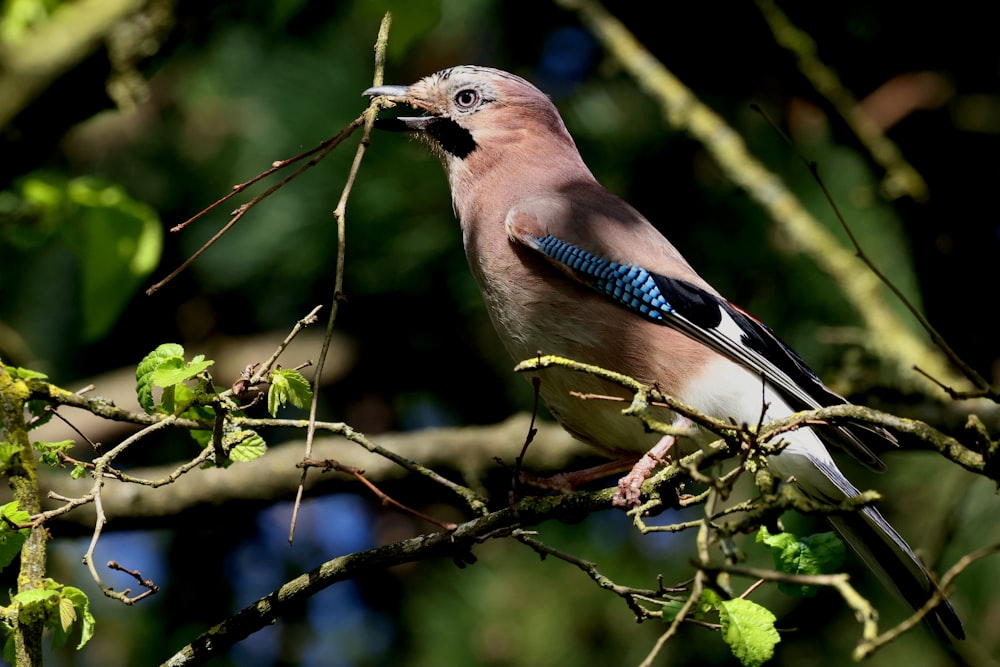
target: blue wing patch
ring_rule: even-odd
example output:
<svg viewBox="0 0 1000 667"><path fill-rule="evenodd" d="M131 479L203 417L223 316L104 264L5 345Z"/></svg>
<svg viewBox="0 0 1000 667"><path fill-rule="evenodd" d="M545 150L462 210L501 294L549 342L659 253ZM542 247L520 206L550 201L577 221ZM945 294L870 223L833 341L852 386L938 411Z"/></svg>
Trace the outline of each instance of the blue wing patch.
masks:
<svg viewBox="0 0 1000 667"><path fill-rule="evenodd" d="M582 282L647 319L676 329L763 376L785 395L790 404L800 409L845 403L846 399L827 388L803 360L764 324L716 295L687 282L650 272L644 268L608 260L550 235L523 240L556 264L568 269ZM885 465L862 440L874 434L888 445L896 445L895 437L880 427L861 424L846 424L832 431L820 431L818 435L832 444L845 448L861 461L875 470L884 470Z"/></svg>
<svg viewBox="0 0 1000 667"><path fill-rule="evenodd" d="M573 270L585 283L635 312L661 324L665 323L670 315L677 314L699 327L710 328L718 326L722 318L720 300L693 285L650 272L640 267L620 263L605 259L555 237L548 235L533 239L535 248L551 259Z"/></svg>
<svg viewBox="0 0 1000 667"><path fill-rule="evenodd" d="M565 265L583 276L586 282L598 291L652 320L660 321L674 309L661 292L652 274L640 267L625 265L599 257L550 235L535 239L538 250L552 259Z"/></svg>

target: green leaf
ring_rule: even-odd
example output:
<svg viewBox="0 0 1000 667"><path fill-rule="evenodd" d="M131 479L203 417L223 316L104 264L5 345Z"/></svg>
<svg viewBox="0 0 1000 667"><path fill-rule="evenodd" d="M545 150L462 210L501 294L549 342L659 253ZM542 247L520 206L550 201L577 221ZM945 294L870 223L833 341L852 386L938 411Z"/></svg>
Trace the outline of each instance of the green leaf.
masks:
<svg viewBox="0 0 1000 667"><path fill-rule="evenodd" d="M61 597L59 603L59 616L60 624L63 630L64 631L68 632L72 625L77 619L75 606L71 600L65 597Z"/></svg>
<svg viewBox="0 0 1000 667"><path fill-rule="evenodd" d="M177 384L165 388L162 397L162 406L168 413L179 415L183 413L189 409L195 401L195 391L189 386L182 384Z"/></svg>
<svg viewBox="0 0 1000 667"><path fill-rule="evenodd" d="M711 589L707 588L702 592L699 604L694 606L704 614L706 614L717 610L724 600L718 593Z"/></svg>
<svg viewBox="0 0 1000 667"><path fill-rule="evenodd" d="M185 364L182 359L172 358L163 362L153 371L152 380L155 385L165 388L175 385L192 378L214 364L214 360L205 360L203 355L198 355L190 362Z"/></svg>
<svg viewBox="0 0 1000 667"><path fill-rule="evenodd" d="M196 420L214 420L216 413L214 408L210 406L200 405L191 405L179 415L183 417ZM207 446L211 441L214 432L207 430L193 430L188 432L198 445L202 447Z"/></svg>
<svg viewBox="0 0 1000 667"><path fill-rule="evenodd" d="M0 569L4 568L12 562L19 553L30 532L28 528L15 529L5 520L0 520ZM16 524L28 523L30 516L27 512L19 509L16 500L0 506L0 513L10 521Z"/></svg>
<svg viewBox="0 0 1000 667"><path fill-rule="evenodd" d="M278 409L287 403L304 410L310 403L312 399L312 392L308 382L299 371L292 369L278 369L271 373L268 395L268 410L272 417L276 416Z"/></svg>
<svg viewBox="0 0 1000 667"><path fill-rule="evenodd" d="M76 650L82 649L90 640L94 636L95 625L96 621L90 610L89 598L81 589L70 586L64 586L61 591L64 599L72 602L75 610L76 617L81 623L81 638Z"/></svg>
<svg viewBox="0 0 1000 667"><path fill-rule="evenodd" d="M28 589L20 592L13 596L12 601L19 603L23 608L27 608L52 601L54 602L58 596L58 592L48 589Z"/></svg>
<svg viewBox="0 0 1000 667"><path fill-rule="evenodd" d="M148 414L153 414L155 407L152 391L153 383L153 374L160 365L166 361L177 358L183 365L184 350L181 345L170 343L166 343L159 346L143 358L137 366L136 373L137 387L136 385L137 396L140 404Z"/></svg>
<svg viewBox="0 0 1000 667"><path fill-rule="evenodd" d="M662 615L661 620L668 624L672 623L680 612L684 605L684 602L679 600L668 600L661 606Z"/></svg>
<svg viewBox="0 0 1000 667"><path fill-rule="evenodd" d="M136 290L157 265L162 248L162 226L154 209L131 198L121 187L89 177L71 179L65 186L70 218L64 222L63 235L66 244L76 254L80 276L80 291L84 341L95 341L110 329Z"/></svg>
<svg viewBox="0 0 1000 667"><path fill-rule="evenodd" d="M186 393L178 389L184 381L192 378L215 363L211 360L205 360L203 355L197 355L189 362L185 362L183 346L171 343L167 343L159 346L139 363L136 370L137 394L140 404L150 415L155 411L156 405L153 396L153 385L164 389L161 401L164 410L172 414L180 414L196 399L194 394L189 388Z"/></svg>
<svg viewBox="0 0 1000 667"><path fill-rule="evenodd" d="M53 648L58 648L64 645L76 619L76 610L71 600L64 597L60 596L58 602L58 625L53 625L53 633L51 644Z"/></svg>
<svg viewBox="0 0 1000 667"><path fill-rule="evenodd" d="M242 430L231 434L227 434L223 439L224 444L229 450L229 458L234 461L239 462L248 462L263 456L267 449L266 444L262 437L252 430Z"/></svg>
<svg viewBox="0 0 1000 667"><path fill-rule="evenodd" d="M770 547L777 571L792 574L817 575L837 572L842 566L845 556L845 547L842 541L832 532L821 533L801 538L786 532L772 535L762 526L756 539ZM779 589L786 594L801 597L812 597L818 592L818 587L807 585L797 585L779 581Z"/></svg>
<svg viewBox="0 0 1000 667"><path fill-rule="evenodd" d="M54 467L62 465L58 454L68 452L76 443L72 440L65 440L57 442L43 442L39 441L33 442L33 447L41 453L40 458L42 462Z"/></svg>
<svg viewBox="0 0 1000 667"><path fill-rule="evenodd" d="M5 474L8 469L13 466L20 465L20 448L17 444L7 441L0 441L0 474Z"/></svg>
<svg viewBox="0 0 1000 667"><path fill-rule="evenodd" d="M734 655L744 667L758 667L772 658L774 654L774 647L781 639L774 626L775 616L767 609L751 601L743 599L733 599L721 602L719 609L723 640L729 645Z"/></svg>
<svg viewBox="0 0 1000 667"><path fill-rule="evenodd" d="M49 377L44 373L35 371L19 367L13 367L7 366L6 369L12 378L25 380L28 379L46 379Z"/></svg>

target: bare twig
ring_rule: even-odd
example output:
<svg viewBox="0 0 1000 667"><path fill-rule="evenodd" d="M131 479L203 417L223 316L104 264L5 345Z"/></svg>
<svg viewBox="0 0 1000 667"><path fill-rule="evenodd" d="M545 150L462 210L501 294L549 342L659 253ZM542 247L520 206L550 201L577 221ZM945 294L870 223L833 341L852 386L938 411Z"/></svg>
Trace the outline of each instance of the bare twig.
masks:
<svg viewBox="0 0 1000 667"><path fill-rule="evenodd" d="M235 186L233 191L187 221L171 229L178 232L191 222L227 200L237 192L278 170L310 155L318 154L286 177L249 201L241 205L231 213L231 219L222 228L172 272L146 290L146 295L151 295L160 289L183 271L236 224L249 210L289 182L317 164L357 129L364 120L364 116L360 116L349 123L338 135L324 141L312 150L287 160L275 162L273 167L245 183Z"/></svg>
<svg viewBox="0 0 1000 667"><path fill-rule="evenodd" d="M250 384L254 385L260 382L271 370L281 354L298 334L307 327L315 324L318 318L318 312L322 309L323 305L318 305L304 317L297 321L293 328L268 359L260 365L250 378ZM317 370L317 377L318 377L321 366ZM318 384L314 389L318 388Z"/></svg>
<svg viewBox="0 0 1000 667"><path fill-rule="evenodd" d="M108 568L126 573L135 578L138 583L146 589L146 591L134 597L128 599L132 605L144 598L156 593L159 591L159 587L149 579L144 578L138 570L131 570L112 560L107 563ZM127 589L122 594L130 593Z"/></svg>
<svg viewBox="0 0 1000 667"><path fill-rule="evenodd" d="M444 530L454 530L458 524L439 521L430 516L397 501L379 489L376 485L366 478L364 469L345 465L330 459L319 461L311 459L306 459L297 464L302 469L313 467L320 468L324 472L333 470L345 473L352 476L370 490L380 501L384 505L391 506Z"/></svg>
<svg viewBox="0 0 1000 667"><path fill-rule="evenodd" d="M107 519L103 507L101 492L104 482L104 476L106 469L110 462L132 445L151 433L170 425L174 418L168 417L139 431L128 438L104 455L94 461L94 469L92 474L95 481L90 494L95 505L97 518L89 546L83 557L83 561L88 568L95 582L106 596L127 604L132 604L137 600L129 597L130 591L117 592L112 588L104 585L94 563L94 552Z"/></svg>
<svg viewBox="0 0 1000 667"><path fill-rule="evenodd" d="M818 165L804 156L794 143L759 106L751 106L766 120L771 127L786 143L807 168L813 179L817 184L854 249L856 257L866 265L871 273L885 285L927 333L934 344L961 373L977 388L977 392L958 392L951 389L918 367L914 369L949 393L953 399L986 397L995 401L1000 399L1000 393L992 390L988 382L956 353L942 336L923 314L879 268L874 261L864 250L840 209L820 174ZM759 0L759 4L767 3L772 4L767 0Z"/></svg>
<svg viewBox="0 0 1000 667"><path fill-rule="evenodd" d="M896 626L877 636L865 636L864 640L860 642L853 652L853 656L856 661L861 661L869 657L876 651L892 642L899 636L920 623L923 618L939 605L944 602L954 580L966 569L978 560L1000 552L1000 543L983 547L962 557L944 575L928 600L920 609Z"/></svg>
<svg viewBox="0 0 1000 667"><path fill-rule="evenodd" d="M705 585L705 575L700 569L695 577L690 593L679 611L671 622L668 628L658 639L644 660L640 663L640 667L651 667L667 641L676 634L682 622L684 622L696 603L700 600Z"/></svg>
<svg viewBox="0 0 1000 667"><path fill-rule="evenodd" d="M346 205L362 160L370 141L370 135L378 112L384 102L377 99L370 101L369 107L362 116L364 127L362 139L356 151L355 156L339 201L335 211L338 235L337 259L331 308L323 345L317 362L304 456L305 460L312 456L312 445L316 428L318 401L321 377L339 309L339 304L344 300L343 283L344 268L346 253ZM380 86L384 79L385 57L391 23L391 13L387 12L383 17L375 45L375 69L373 77L373 85ZM288 537L289 544L294 540L294 533L308 469L304 467L294 502Z"/></svg>
<svg viewBox="0 0 1000 667"><path fill-rule="evenodd" d="M685 591L683 587L666 589L661 586L659 590L639 589L619 585L599 571L595 563L581 559L564 551L552 547L540 541L529 532L519 529L512 532L512 537L531 548L543 557L551 556L575 566L586 574L600 587L614 593L623 599L636 618L637 622L641 622L655 616L651 612L638 603L638 599L647 600L660 605L668 598L666 593L677 593Z"/></svg>

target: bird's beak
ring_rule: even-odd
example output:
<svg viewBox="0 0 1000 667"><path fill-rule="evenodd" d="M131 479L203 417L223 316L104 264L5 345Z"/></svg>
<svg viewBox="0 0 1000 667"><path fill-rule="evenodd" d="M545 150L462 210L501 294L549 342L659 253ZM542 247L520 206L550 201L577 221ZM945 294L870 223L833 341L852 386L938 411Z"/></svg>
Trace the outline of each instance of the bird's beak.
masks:
<svg viewBox="0 0 1000 667"><path fill-rule="evenodd" d="M371 97L382 96L388 97L391 101L407 103L407 95L409 87L398 85L384 85L369 88L361 94Z"/></svg>
<svg viewBox="0 0 1000 667"><path fill-rule="evenodd" d="M435 116L421 116L415 117L380 118L375 122L375 127L382 130L395 131L423 131L431 121L435 120ZM420 106L409 94L409 87L397 85L384 85L366 89L362 94L370 97L383 96L393 102L400 103L419 108Z"/></svg>

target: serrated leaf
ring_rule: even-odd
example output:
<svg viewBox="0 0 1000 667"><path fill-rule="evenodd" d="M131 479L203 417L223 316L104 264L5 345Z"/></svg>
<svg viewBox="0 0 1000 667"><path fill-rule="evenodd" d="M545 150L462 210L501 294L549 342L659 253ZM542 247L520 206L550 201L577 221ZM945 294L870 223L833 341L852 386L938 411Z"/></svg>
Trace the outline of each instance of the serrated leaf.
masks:
<svg viewBox="0 0 1000 667"><path fill-rule="evenodd" d="M733 599L721 602L719 609L723 640L729 645L734 655L744 667L758 667L772 658L774 654L774 647L780 640L780 636L774 626L776 618L768 609L751 601L743 599Z"/></svg>
<svg viewBox="0 0 1000 667"><path fill-rule="evenodd" d="M61 597L59 601L59 621L63 631L68 633L76 619L76 610L75 606L71 600L65 597Z"/></svg>
<svg viewBox="0 0 1000 667"><path fill-rule="evenodd" d="M229 448L229 458L236 462L248 462L263 456L266 451L266 443L260 435L251 430L244 430L232 434L226 435L223 440L225 445Z"/></svg>
<svg viewBox="0 0 1000 667"><path fill-rule="evenodd" d="M272 417L276 416L278 409L287 403L291 403L294 407L304 408L308 406L312 398L312 392L308 382L301 373L293 369L278 369L271 374L268 395L268 410Z"/></svg>
<svg viewBox="0 0 1000 667"><path fill-rule="evenodd" d="M279 369L272 374L272 378L279 376L283 378L287 383L288 402L294 406L303 409L309 405L312 399L312 391L308 381L298 370L292 369Z"/></svg>
<svg viewBox="0 0 1000 667"><path fill-rule="evenodd" d="M163 343L156 348L144 357L137 367L137 376L147 373L152 372L164 359L172 357L184 358L184 350L183 346L173 343Z"/></svg>
<svg viewBox="0 0 1000 667"><path fill-rule="evenodd" d="M845 558L845 545L833 532L820 533L801 538L787 532L771 535L763 526L757 534L757 541L768 545L771 549L776 569L783 573L810 575L830 574L839 570ZM813 597L818 591L818 587L779 582L779 589L786 594L799 597Z"/></svg>
<svg viewBox="0 0 1000 667"><path fill-rule="evenodd" d="M71 601L75 609L76 617L81 621L81 638L76 650L83 648L90 640L93 636L96 622L90 610L89 598L81 589L70 586L66 586L62 588L62 594L65 599Z"/></svg>
<svg viewBox="0 0 1000 667"><path fill-rule="evenodd" d="M67 452L72 448L75 443L73 440L65 440L57 442L45 442L39 441L33 442L33 447L41 454L40 459L42 462L53 467L61 465L59 458L59 452Z"/></svg>
<svg viewBox="0 0 1000 667"><path fill-rule="evenodd" d="M55 599L58 595L57 591L42 589L31 589L18 592L11 600L18 603L24 607L26 607L48 602Z"/></svg>
<svg viewBox="0 0 1000 667"><path fill-rule="evenodd" d="M213 360L206 360L200 355L189 363L184 363L183 359L172 358L164 361L152 373L152 383L162 388L173 386L192 378L215 363Z"/></svg>
<svg viewBox="0 0 1000 667"><path fill-rule="evenodd" d="M16 558L30 533L28 528L15 529L5 520L1 520L0 525L0 569L4 568ZM19 509L16 500L0 506L0 513L13 524L22 524L28 522L30 517L28 512Z"/></svg>
<svg viewBox="0 0 1000 667"><path fill-rule="evenodd" d="M153 380L153 374L160 365L169 359L177 359L183 365L184 351L183 346L173 343L164 343L145 356L137 366L136 372L137 388L136 386L137 396L140 404L149 415L154 412L155 405L152 394Z"/></svg>

